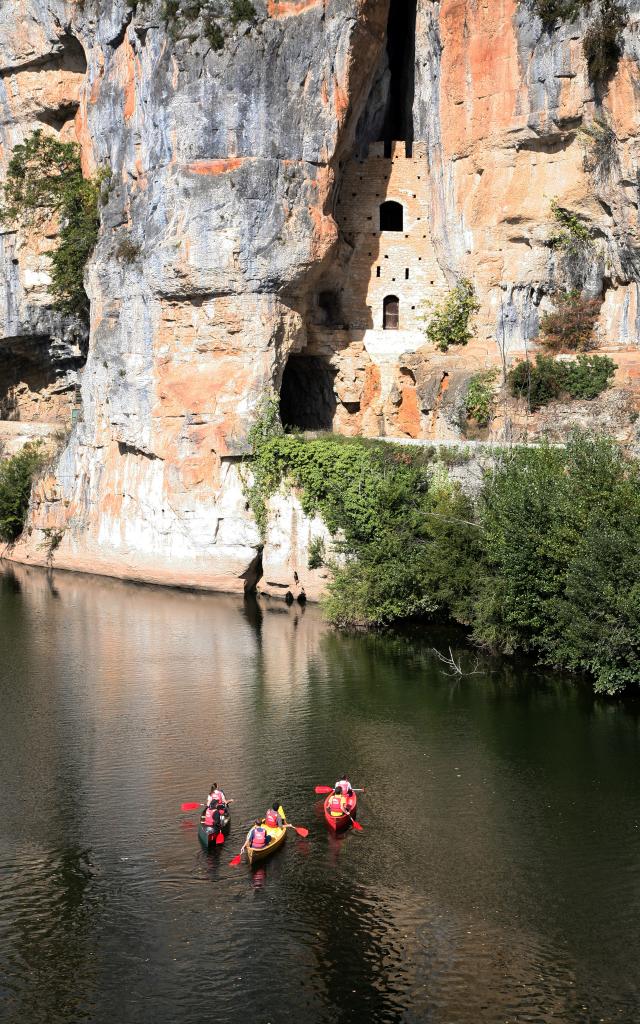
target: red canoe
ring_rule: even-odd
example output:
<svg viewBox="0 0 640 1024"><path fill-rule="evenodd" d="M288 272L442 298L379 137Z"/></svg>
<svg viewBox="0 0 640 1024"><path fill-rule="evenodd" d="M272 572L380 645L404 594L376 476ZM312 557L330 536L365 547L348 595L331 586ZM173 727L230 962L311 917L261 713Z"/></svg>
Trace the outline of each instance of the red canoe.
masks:
<svg viewBox="0 0 640 1024"><path fill-rule="evenodd" d="M341 831L350 826L352 817L355 817L357 806L357 797L356 793L346 797L347 809L350 813L342 813L338 815L333 814L329 809L330 802L334 794L332 793L327 796L324 802L324 815L328 825L335 831Z"/></svg>

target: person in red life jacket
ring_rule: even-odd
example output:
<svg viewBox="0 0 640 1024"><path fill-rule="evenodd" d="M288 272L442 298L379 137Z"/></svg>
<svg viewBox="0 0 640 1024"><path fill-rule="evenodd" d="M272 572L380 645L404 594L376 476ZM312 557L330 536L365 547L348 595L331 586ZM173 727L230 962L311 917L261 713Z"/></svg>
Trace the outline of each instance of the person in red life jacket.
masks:
<svg viewBox="0 0 640 1024"><path fill-rule="evenodd" d="M347 795L351 796L353 792L349 779L346 773L344 773L343 778L337 781L334 787L337 792L338 788L339 788L343 795L347 796Z"/></svg>
<svg viewBox="0 0 640 1024"><path fill-rule="evenodd" d="M207 807L213 802L215 806L220 803L226 804L228 802L223 791L219 789L217 783L214 782L209 792L206 802Z"/></svg>
<svg viewBox="0 0 640 1024"><path fill-rule="evenodd" d="M335 788L334 794L330 797L328 807L329 811L332 816L337 817L345 813L347 809L347 801L345 796L342 791L340 784L337 784Z"/></svg>
<svg viewBox="0 0 640 1024"><path fill-rule="evenodd" d="M283 825L283 818L280 812L280 801L276 800L270 808L266 811L265 818L265 823L268 828L281 828Z"/></svg>
<svg viewBox="0 0 640 1024"><path fill-rule="evenodd" d="M222 830L224 824L225 804L218 804L216 807L212 801L206 811L204 817L204 822L205 826L213 828L216 830L216 834Z"/></svg>
<svg viewBox="0 0 640 1024"><path fill-rule="evenodd" d="M247 836L246 846L247 845L253 849L260 849L265 847L270 842L271 838L263 824L258 818Z"/></svg>

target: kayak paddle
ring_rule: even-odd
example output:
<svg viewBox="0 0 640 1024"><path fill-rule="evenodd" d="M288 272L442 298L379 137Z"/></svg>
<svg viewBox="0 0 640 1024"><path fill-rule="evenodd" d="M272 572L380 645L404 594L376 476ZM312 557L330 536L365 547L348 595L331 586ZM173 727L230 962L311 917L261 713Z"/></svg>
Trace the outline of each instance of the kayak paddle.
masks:
<svg viewBox="0 0 640 1024"><path fill-rule="evenodd" d="M216 844L219 845L223 845L225 841L224 836L222 832L218 832L217 836L216 837Z"/></svg>
<svg viewBox="0 0 640 1024"><path fill-rule="evenodd" d="M363 827L354 819L351 812L345 810L345 814L349 816L351 820L352 826L356 831L363 831Z"/></svg>
<svg viewBox="0 0 640 1024"><path fill-rule="evenodd" d="M243 854L246 846L246 842L241 849L240 853L233 858L230 862L230 866L238 866L241 862L242 858L242 854Z"/></svg>
<svg viewBox="0 0 640 1024"><path fill-rule="evenodd" d="M327 786L315 786L315 793L319 795L333 793L335 788ZM352 791L356 793L363 793L367 791L363 788L356 788L352 787Z"/></svg>
<svg viewBox="0 0 640 1024"><path fill-rule="evenodd" d="M193 802L189 803L181 803L181 812L187 812L197 810L203 806L202 803L196 803Z"/></svg>
<svg viewBox="0 0 640 1024"><path fill-rule="evenodd" d="M303 827L297 827L289 823L286 823L286 827L295 830L298 835L304 838L308 837L309 833L309 830Z"/></svg>

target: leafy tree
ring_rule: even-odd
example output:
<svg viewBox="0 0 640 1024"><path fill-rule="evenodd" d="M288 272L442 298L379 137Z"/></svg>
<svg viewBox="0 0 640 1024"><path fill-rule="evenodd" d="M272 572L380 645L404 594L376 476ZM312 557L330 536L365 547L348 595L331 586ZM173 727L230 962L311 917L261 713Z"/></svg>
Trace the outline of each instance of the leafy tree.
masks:
<svg viewBox="0 0 640 1024"><path fill-rule="evenodd" d="M640 681L640 471L637 462L627 459L613 441L575 433L566 450L547 448L514 451L503 468L486 486L481 516L485 571L475 614L475 639L502 652L528 651L545 663L591 673L598 691L614 693Z"/></svg>
<svg viewBox="0 0 640 1024"><path fill-rule="evenodd" d="M449 292L442 303L434 306L431 315L424 318L427 323L425 332L429 341L442 351L447 351L450 345L466 345L472 336L470 326L473 316L480 308L473 285L468 279L463 278Z"/></svg>
<svg viewBox="0 0 640 1024"><path fill-rule="evenodd" d="M43 455L40 443L29 443L16 455L0 462L0 539L5 542L13 542L22 532L28 508L33 476L43 463Z"/></svg>

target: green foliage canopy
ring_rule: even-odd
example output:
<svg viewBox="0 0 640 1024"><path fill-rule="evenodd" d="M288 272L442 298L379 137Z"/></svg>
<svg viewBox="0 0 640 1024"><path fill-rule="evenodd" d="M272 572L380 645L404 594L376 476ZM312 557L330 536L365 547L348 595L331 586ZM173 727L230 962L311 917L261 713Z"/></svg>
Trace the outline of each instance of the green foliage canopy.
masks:
<svg viewBox="0 0 640 1024"><path fill-rule="evenodd" d="M475 610L474 634L476 641L503 652L527 651L546 664L592 673L597 692L615 693L640 682L640 474L637 462L627 459L614 442L576 433L565 450L547 447L515 450L502 469L486 484L481 512L484 561L483 583Z"/></svg>
<svg viewBox="0 0 640 1024"><path fill-rule="evenodd" d="M0 539L5 542L12 542L22 533L27 512L33 477L37 470L41 468L44 459L40 443L29 443L16 455L0 462Z"/></svg>
<svg viewBox="0 0 640 1024"><path fill-rule="evenodd" d="M557 361L551 357L538 354L534 365L527 360L518 364L509 371L508 382L511 393L514 397L525 397L529 402L530 409L534 411L565 394L574 399L594 399L608 387L615 373L616 365L608 356L578 356L576 360L566 361Z"/></svg>
<svg viewBox="0 0 640 1024"><path fill-rule="evenodd" d="M486 427L490 423L493 412L495 382L498 372L495 368L474 375L470 380L465 402L467 418L474 419L480 427Z"/></svg>
<svg viewBox="0 0 640 1024"><path fill-rule="evenodd" d="M591 674L598 692L615 693L640 683L640 466L627 458L613 441L576 432L566 449L548 446L504 452L496 470L487 476L481 496L473 501L449 480L444 465L431 463L426 450L328 435L308 442L300 435L283 435L277 421L277 406L272 401L254 431L253 469L263 503L280 485L296 488L306 514L319 513L332 534L339 554L325 607L331 621L340 626L380 626L410 617L451 620L472 626L475 642L506 654L526 652L545 664Z"/></svg>
<svg viewBox="0 0 640 1024"><path fill-rule="evenodd" d="M429 341L442 351L447 351L451 345L466 345L472 336L470 326L473 316L480 307L473 285L468 279L463 278L451 289L443 301L433 307L431 313L423 318L426 322L425 332Z"/></svg>

